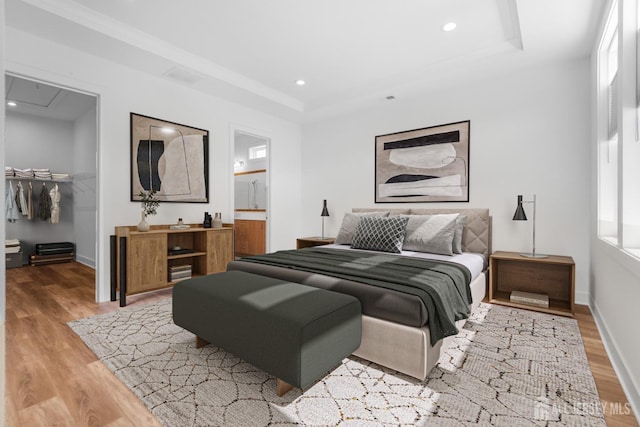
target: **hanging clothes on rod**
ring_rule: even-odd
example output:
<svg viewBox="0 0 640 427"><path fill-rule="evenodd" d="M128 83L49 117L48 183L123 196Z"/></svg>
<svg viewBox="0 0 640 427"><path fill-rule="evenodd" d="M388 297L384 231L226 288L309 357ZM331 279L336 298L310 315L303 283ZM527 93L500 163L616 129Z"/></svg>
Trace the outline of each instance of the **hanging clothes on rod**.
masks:
<svg viewBox="0 0 640 427"><path fill-rule="evenodd" d="M9 181L9 187L7 193L5 205L6 211L6 217L7 221L12 223L17 221L20 217L20 212L19 214L18 208L15 201L15 195L12 183L13 182Z"/></svg>
<svg viewBox="0 0 640 427"><path fill-rule="evenodd" d="M27 201L27 219L31 221L34 217L33 191L32 182L30 181L28 182Z"/></svg>
<svg viewBox="0 0 640 427"><path fill-rule="evenodd" d="M52 201L48 190L44 182L42 185L39 202L38 213L38 217L43 220L49 220L51 216L51 209Z"/></svg>
<svg viewBox="0 0 640 427"><path fill-rule="evenodd" d="M16 201L18 205L19 210L22 216L28 216L28 205L27 200L25 195L25 191L21 181L18 181L17 185L16 196Z"/></svg>
<svg viewBox="0 0 640 427"><path fill-rule="evenodd" d="M50 223L55 224L59 223L60 219L60 201L61 195L57 184L50 190L51 207Z"/></svg>

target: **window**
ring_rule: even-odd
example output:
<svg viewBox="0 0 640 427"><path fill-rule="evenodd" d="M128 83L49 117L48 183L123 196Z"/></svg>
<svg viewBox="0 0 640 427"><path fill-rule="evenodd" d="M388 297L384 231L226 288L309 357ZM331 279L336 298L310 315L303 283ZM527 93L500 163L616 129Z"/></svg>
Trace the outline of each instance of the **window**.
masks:
<svg viewBox="0 0 640 427"><path fill-rule="evenodd" d="M249 158L250 160L254 160L267 157L267 150L266 145L261 145L257 146L249 147Z"/></svg>
<svg viewBox="0 0 640 427"><path fill-rule="evenodd" d="M618 244L618 119L617 115L618 107L618 33L617 4L614 2L603 36L598 53L598 88L600 104L599 109L598 154L598 234L600 238L614 244Z"/></svg>
<svg viewBox="0 0 640 427"><path fill-rule="evenodd" d="M598 237L612 244L628 254L640 259L640 186L640 113L639 108L640 94L638 86L638 49L639 37L638 0L618 0L613 2L597 52L598 116L598 177Z"/></svg>

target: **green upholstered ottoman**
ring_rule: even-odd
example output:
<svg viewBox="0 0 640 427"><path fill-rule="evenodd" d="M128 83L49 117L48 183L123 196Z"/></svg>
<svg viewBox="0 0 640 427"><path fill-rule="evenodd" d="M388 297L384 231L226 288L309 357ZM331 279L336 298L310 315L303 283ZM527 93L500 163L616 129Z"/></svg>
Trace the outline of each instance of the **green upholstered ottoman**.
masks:
<svg viewBox="0 0 640 427"><path fill-rule="evenodd" d="M230 271L186 280L178 283L173 287L173 319L175 324L182 327L196 335L196 345L200 346L209 342L230 352L277 378L277 392L280 397L294 386L304 388L311 384L339 365L342 359L350 355L361 345L361 305L355 297L344 294L239 271Z"/></svg>

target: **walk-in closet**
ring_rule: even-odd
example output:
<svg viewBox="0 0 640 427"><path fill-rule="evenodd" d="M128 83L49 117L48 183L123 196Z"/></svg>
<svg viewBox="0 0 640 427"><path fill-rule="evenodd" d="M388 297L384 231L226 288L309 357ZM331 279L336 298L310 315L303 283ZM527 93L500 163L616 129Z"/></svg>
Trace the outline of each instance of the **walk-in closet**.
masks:
<svg viewBox="0 0 640 427"><path fill-rule="evenodd" d="M5 101L6 105L5 174L6 183L5 206L7 220L5 250L7 257L7 268L25 267L35 269L44 264L59 262L69 262L69 257L52 256L62 252L54 250L46 258L46 248L56 247L52 243L72 244L72 260L95 268L96 258L96 201L97 97L18 76L5 75Z"/></svg>

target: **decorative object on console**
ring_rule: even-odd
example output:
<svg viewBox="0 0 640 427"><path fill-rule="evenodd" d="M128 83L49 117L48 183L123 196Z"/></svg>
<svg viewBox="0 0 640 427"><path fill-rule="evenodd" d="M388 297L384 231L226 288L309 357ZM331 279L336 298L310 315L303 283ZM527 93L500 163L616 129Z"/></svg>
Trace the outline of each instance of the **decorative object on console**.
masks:
<svg viewBox="0 0 640 427"><path fill-rule="evenodd" d="M146 220L147 215L153 215L157 214L157 209L159 205L159 200L155 198L155 190L148 191L150 192L141 191L139 195L141 202L142 207L141 216L141 220L137 226L138 231L147 231L151 228L149 224Z"/></svg>
<svg viewBox="0 0 640 427"><path fill-rule="evenodd" d="M205 212L204 215L203 227L206 228L212 228L212 219L211 215L207 212Z"/></svg>
<svg viewBox="0 0 640 427"><path fill-rule="evenodd" d="M325 239L324 228L324 218L330 216L327 207L327 203L326 199L324 200L323 201L323 206L321 214L322 220L322 236L321 234L322 239Z"/></svg>
<svg viewBox="0 0 640 427"><path fill-rule="evenodd" d="M164 202L179 202L208 203L208 131L163 120L131 113L130 118L131 144L131 201L140 201L139 193L143 191L156 191L158 200Z"/></svg>
<svg viewBox="0 0 640 427"><path fill-rule="evenodd" d="M175 282L184 280L192 278L192 266L188 264L186 265L178 265L169 267L169 271L168 282Z"/></svg>
<svg viewBox="0 0 640 427"><path fill-rule="evenodd" d="M190 225L184 223L182 218L179 218L177 224L173 224L169 226L170 229L177 230L189 229L190 227Z"/></svg>
<svg viewBox="0 0 640 427"><path fill-rule="evenodd" d="M522 256L534 258L547 258L549 255L537 254L536 253L535 237L536 235L535 231L536 207L536 194L533 195L533 200L529 201L524 201L522 195L518 195L517 202L517 208L512 219L516 221L522 220L526 222L527 218L525 212L523 208L523 203L533 203L533 237L532 252L520 254Z"/></svg>
<svg viewBox="0 0 640 427"><path fill-rule="evenodd" d="M221 228L222 226L222 221L221 214L220 212L216 212L212 222L212 227L215 228Z"/></svg>
<svg viewBox="0 0 640 427"><path fill-rule="evenodd" d="M470 120L391 134L375 136L375 202L377 203L469 201L469 150Z"/></svg>

